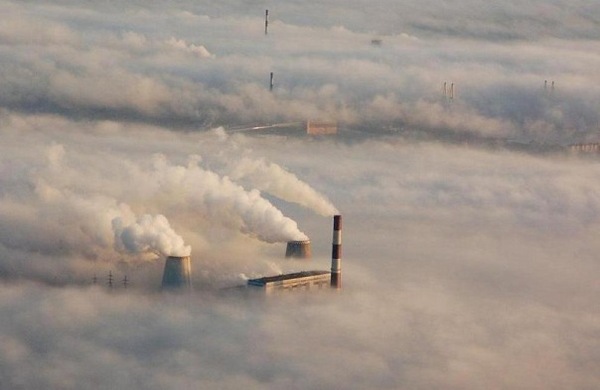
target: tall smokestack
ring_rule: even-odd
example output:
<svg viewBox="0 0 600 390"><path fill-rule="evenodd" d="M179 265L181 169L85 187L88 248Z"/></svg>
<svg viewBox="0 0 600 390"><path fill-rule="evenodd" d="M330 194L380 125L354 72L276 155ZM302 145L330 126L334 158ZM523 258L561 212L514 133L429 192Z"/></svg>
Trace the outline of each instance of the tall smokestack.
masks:
<svg viewBox="0 0 600 390"><path fill-rule="evenodd" d="M163 290L174 290L187 291L191 290L191 261L190 256L169 256L166 260L163 274L162 285Z"/></svg>
<svg viewBox="0 0 600 390"><path fill-rule="evenodd" d="M272 72L270 72L270 76L269 89L271 91L273 90L274 82L274 73Z"/></svg>
<svg viewBox="0 0 600 390"><path fill-rule="evenodd" d="M342 215L335 215L334 218L333 230L332 249L331 277L330 284L332 288L340 289L342 284L341 277L341 265L342 243Z"/></svg>

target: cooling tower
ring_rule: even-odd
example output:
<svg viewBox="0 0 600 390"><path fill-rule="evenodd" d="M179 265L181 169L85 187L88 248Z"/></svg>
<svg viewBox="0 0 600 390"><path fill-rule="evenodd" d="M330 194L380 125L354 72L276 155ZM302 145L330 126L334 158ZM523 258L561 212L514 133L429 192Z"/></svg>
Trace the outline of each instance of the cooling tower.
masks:
<svg viewBox="0 0 600 390"><path fill-rule="evenodd" d="M190 256L179 257L175 256L170 256L166 259L162 281L162 288L170 290L179 290L183 291L187 290L191 290L191 261Z"/></svg>
<svg viewBox="0 0 600 390"><path fill-rule="evenodd" d="M299 258L306 259L310 258L312 254L311 251L311 247L310 240L305 240L301 241L291 241L287 243L285 258Z"/></svg>

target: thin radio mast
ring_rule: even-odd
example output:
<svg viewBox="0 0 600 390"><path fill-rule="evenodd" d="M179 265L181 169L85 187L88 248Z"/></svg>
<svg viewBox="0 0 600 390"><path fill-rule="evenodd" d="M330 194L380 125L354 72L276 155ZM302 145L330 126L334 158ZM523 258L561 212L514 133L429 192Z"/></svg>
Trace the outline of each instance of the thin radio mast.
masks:
<svg viewBox="0 0 600 390"><path fill-rule="evenodd" d="M268 9L266 10L265 11L265 21L264 32L266 36L268 33L268 23L269 25L268 18L269 13Z"/></svg>

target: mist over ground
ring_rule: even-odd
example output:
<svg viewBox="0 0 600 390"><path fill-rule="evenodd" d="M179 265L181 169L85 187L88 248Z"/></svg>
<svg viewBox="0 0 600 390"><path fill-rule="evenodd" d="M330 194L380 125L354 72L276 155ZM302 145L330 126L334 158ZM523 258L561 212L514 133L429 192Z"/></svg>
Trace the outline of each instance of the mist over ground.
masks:
<svg viewBox="0 0 600 390"><path fill-rule="evenodd" d="M445 2L286 2L129 1L125 2L0 1L5 16L0 35L0 384L11 389L139 388L360 389L597 389L600 385L599 244L600 218L600 165L595 157L570 154L560 148L575 142L598 142L600 8L583 1L486 2L471 0ZM344 215L343 289L338 292L279 295L265 299L224 290L254 277L308 269L330 269L332 214ZM195 294L175 297L158 292L165 255L191 252ZM341 134L323 138L236 130L254 126L313 119L338 120ZM285 241L306 237L312 240L314 257L309 263L284 259ZM534 155L497 146L509 144L545 146L557 152ZM442 95L442 83L455 83L456 95L452 101ZM269 35L264 35L264 9L270 9ZM269 72L275 72L275 90L268 91ZM116 277L112 291L106 285L109 271ZM125 275L131 283L126 290L120 283Z"/></svg>

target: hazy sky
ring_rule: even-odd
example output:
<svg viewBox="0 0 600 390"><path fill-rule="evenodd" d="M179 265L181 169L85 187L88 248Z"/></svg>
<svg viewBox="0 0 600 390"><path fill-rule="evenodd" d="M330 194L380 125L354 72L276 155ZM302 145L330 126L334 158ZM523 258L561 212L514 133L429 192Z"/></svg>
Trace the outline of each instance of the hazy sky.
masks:
<svg viewBox="0 0 600 390"><path fill-rule="evenodd" d="M129 1L1 1L0 49L0 383L10 389L140 388L291 389L595 389L600 387L600 262L600 166L596 159L562 153L532 154L476 146L480 137L552 146L598 139L600 6L581 1L376 1L220 1ZM344 215L343 291L333 293L285 295L263 299L222 293L221 288L244 283L247 278L330 266L332 213ZM325 139L231 131L244 127L309 119L339 120L341 135ZM195 294L189 297L158 294L164 256L191 250ZM312 240L314 258L309 262L284 260L285 241L307 236ZM132 286L108 292L104 286L109 270L119 283L126 274ZM443 82L456 85L454 102L442 98ZM264 37L264 9L270 10L269 35ZM275 73L275 89L268 92L269 72ZM90 285L95 274L100 286Z"/></svg>

